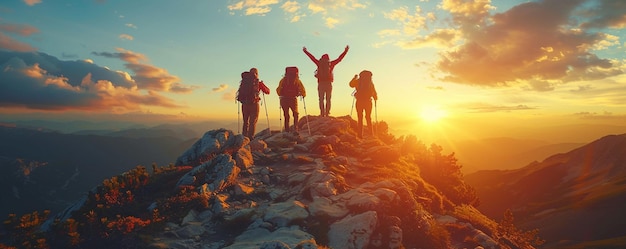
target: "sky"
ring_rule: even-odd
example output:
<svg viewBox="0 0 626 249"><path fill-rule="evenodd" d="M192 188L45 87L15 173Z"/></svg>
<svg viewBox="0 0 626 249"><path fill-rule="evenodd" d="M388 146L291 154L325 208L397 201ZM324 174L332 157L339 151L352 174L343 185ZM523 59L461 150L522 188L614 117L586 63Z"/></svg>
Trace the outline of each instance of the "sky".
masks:
<svg viewBox="0 0 626 249"><path fill-rule="evenodd" d="M363 70L371 70L378 95L373 120L387 122L393 133L415 135L425 141L506 136L562 142L588 142L601 134L626 132L626 1L598 0L475 0L375 0L329 0L289 1L270 0L178 1L148 0L125 1L93 0L74 1L13 0L0 2L0 121L35 119L64 120L118 120L149 123L190 122L209 120L236 120L240 114L235 96L241 73L255 67L259 69L259 77L272 90L263 99L257 130L266 128L279 129L281 112L275 90L287 66L297 66L308 96L300 101L300 114L319 115L315 66L302 50L304 46L318 58L326 52L334 60L349 45L348 54L334 69L331 117L351 115L356 119L349 80Z"/></svg>

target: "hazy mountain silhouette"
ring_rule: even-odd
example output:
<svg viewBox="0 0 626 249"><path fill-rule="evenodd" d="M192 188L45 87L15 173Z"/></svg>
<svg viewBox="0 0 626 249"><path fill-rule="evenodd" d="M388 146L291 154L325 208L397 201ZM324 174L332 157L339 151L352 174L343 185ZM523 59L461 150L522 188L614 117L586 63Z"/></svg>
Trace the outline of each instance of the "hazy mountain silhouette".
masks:
<svg viewBox="0 0 626 249"><path fill-rule="evenodd" d="M590 243L594 241L608 240L622 238L626 235L626 231L623 227L626 216L626 174L626 134L606 136L588 144L565 153L553 155L540 162L536 162L515 170L499 170L481 171L465 176L466 181L475 188L481 200L480 210L488 216L499 219L507 208L512 210L521 227L533 227L540 228L540 236L549 242L546 247L571 246L578 243Z"/></svg>
<svg viewBox="0 0 626 249"><path fill-rule="evenodd" d="M221 128L236 129L238 125L235 123L215 121L190 122L170 123L154 125L148 125L144 123L129 122L123 121L95 121L73 120L64 121L46 120L19 120L1 123L3 124L21 128L25 128L46 131L55 131L66 134L89 135L115 136L132 137L158 137L163 136L174 135L183 140L200 137L206 130Z"/></svg>
<svg viewBox="0 0 626 249"><path fill-rule="evenodd" d="M481 170L492 170L496 169L501 170L515 169L523 167L536 160L542 160L554 154L566 152L585 144L583 143L552 143L542 140L520 139L505 137L499 137L495 138L489 138L474 140L467 140L453 143L454 145L443 146L453 148L456 156L464 167L464 173L469 174Z"/></svg>
<svg viewBox="0 0 626 249"><path fill-rule="evenodd" d="M35 129L5 126L0 126L0 203L0 213L4 218L9 213L20 214L43 208L58 211L79 198L92 188L102 183L102 180L129 170L138 165L149 167L154 163L161 166L175 162L176 157L192 144L198 137L191 138L191 133L187 133L181 138L177 136L181 133L165 129L160 129L151 131L141 130L120 131L113 136L65 134L39 128Z"/></svg>

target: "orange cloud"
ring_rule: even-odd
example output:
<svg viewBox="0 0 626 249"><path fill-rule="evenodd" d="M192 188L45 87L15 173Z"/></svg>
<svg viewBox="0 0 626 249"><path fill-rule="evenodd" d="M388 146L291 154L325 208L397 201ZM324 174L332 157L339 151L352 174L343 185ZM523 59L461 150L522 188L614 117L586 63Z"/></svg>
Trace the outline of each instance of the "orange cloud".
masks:
<svg viewBox="0 0 626 249"><path fill-rule="evenodd" d="M92 54L112 58L118 58L126 62L125 67L134 72L133 78L139 88L142 89L157 91L166 91L178 93L189 93L198 87L191 86L187 86L181 83L179 77L172 75L165 69L144 63L148 59L145 55L131 51L118 48L116 53L104 52L97 53L96 51Z"/></svg>
<svg viewBox="0 0 626 249"><path fill-rule="evenodd" d="M582 2L576 1L544 1L523 3L505 12L496 14L488 18L488 10L492 8L488 1L475 1L447 0L442 3L442 7L450 12L459 28L464 43L455 48L441 53L441 59L437 65L438 69L447 75L442 80L465 84L492 86L504 86L524 81L534 82L533 88L539 90L551 90L554 86L545 84L549 81L559 83L579 80L600 79L624 73L619 67L615 67L617 62L601 58L592 52L594 48L611 45L609 35L575 25L574 18L581 18L576 11ZM604 21L592 23L613 24L617 22ZM619 4L623 14L626 9L623 4ZM608 15L607 20L621 20ZM595 17L591 20L606 20L602 17Z"/></svg>
<svg viewBox="0 0 626 249"><path fill-rule="evenodd" d="M16 51L23 52L34 51L37 49L30 45L19 41L12 38L4 33L9 33L16 34L20 36L27 37L39 32L39 30L33 26L27 25L14 24L6 23L0 23L0 49L3 49L11 51Z"/></svg>
<svg viewBox="0 0 626 249"><path fill-rule="evenodd" d="M468 109L472 112L480 113L495 112L503 112L520 111L537 109L537 107L531 107L527 105L522 104L509 106L501 105L496 105L481 103L469 103L467 104L463 104L462 108L464 108Z"/></svg>
<svg viewBox="0 0 626 249"><path fill-rule="evenodd" d="M41 0L23 0L23 2L30 6L35 6L33 5L38 4L42 2Z"/></svg>
<svg viewBox="0 0 626 249"><path fill-rule="evenodd" d="M39 110L76 110L99 111L103 110L117 112L139 110L143 106L156 106L172 108L181 107L172 100L152 91L146 92L138 87L130 76L123 72L115 72L86 61L61 61L54 57L41 53L0 51L0 58L4 58L0 63L3 67L0 71L0 102L0 108L17 108Z"/></svg>
<svg viewBox="0 0 626 249"><path fill-rule="evenodd" d="M227 88L228 90L228 85L226 84L220 84L219 87L213 88L212 89L213 92L221 92L226 90Z"/></svg>
<svg viewBox="0 0 626 249"><path fill-rule="evenodd" d="M134 37L128 34L121 34L120 36L119 34L119 38L123 40L132 40L130 41L134 40Z"/></svg>

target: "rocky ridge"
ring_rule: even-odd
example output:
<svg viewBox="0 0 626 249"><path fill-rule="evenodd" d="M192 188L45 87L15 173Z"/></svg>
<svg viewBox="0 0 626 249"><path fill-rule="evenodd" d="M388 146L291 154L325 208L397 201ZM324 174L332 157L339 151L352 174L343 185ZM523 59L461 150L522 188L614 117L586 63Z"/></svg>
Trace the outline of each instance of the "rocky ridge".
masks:
<svg viewBox="0 0 626 249"><path fill-rule="evenodd" d="M181 221L168 221L163 232L154 235L150 248L342 248L519 248L515 243L495 231L496 223L478 212L473 206L451 201L441 196L435 186L421 179L418 165L412 165L403 159L401 144L392 142L395 138L387 136L384 126L378 127L378 138L370 135L362 139L356 137L356 122L350 117L309 117L301 119L299 126L300 134L262 131L252 141L227 129L210 130L177 159L176 166L193 166L191 170L178 180L177 187L191 186L210 198L208 208L201 210L190 210Z"/></svg>

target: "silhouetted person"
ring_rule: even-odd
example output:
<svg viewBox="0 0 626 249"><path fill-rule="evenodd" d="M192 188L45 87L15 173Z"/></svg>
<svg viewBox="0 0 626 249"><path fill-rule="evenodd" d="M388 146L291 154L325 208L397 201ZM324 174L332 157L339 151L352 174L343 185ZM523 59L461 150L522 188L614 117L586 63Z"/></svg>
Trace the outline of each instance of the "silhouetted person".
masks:
<svg viewBox="0 0 626 249"><path fill-rule="evenodd" d="M318 91L319 99L320 117L329 116L331 107L332 83L334 79L333 74L333 70L336 65L343 59L349 50L349 46L346 46L343 52L336 60L330 61L328 54L323 54L318 61L304 46L302 51L316 64L317 68L315 75L317 79L318 83Z"/></svg>
<svg viewBox="0 0 626 249"><path fill-rule="evenodd" d="M280 100L280 105L283 111L284 119L284 131L288 132L290 131L289 126L290 121L289 110L291 110L294 118L294 130L292 131L298 132L298 120L299 116L297 100L298 96L306 97L306 92L304 86L299 78L298 71L298 67L287 67L285 70L285 75L280 81L276 91L279 96Z"/></svg>
<svg viewBox="0 0 626 249"><path fill-rule="evenodd" d="M365 111L365 117L368 127L370 134L374 135L373 128L371 121L372 103L372 98L376 101L378 97L372 79L372 72L365 70L363 70L350 81L349 86L356 89L355 95L356 101L356 107L358 118L358 135L361 139L363 136L363 114Z"/></svg>
<svg viewBox="0 0 626 249"><path fill-rule="evenodd" d="M242 110L243 121L242 134L252 140L255 133L255 129L259 114L260 107L259 103L260 99L259 95L261 91L266 94L270 93L269 89L258 77L258 71L256 68L252 68L249 72L243 72L241 75L242 79L237 94L237 100L242 103L241 112Z"/></svg>

